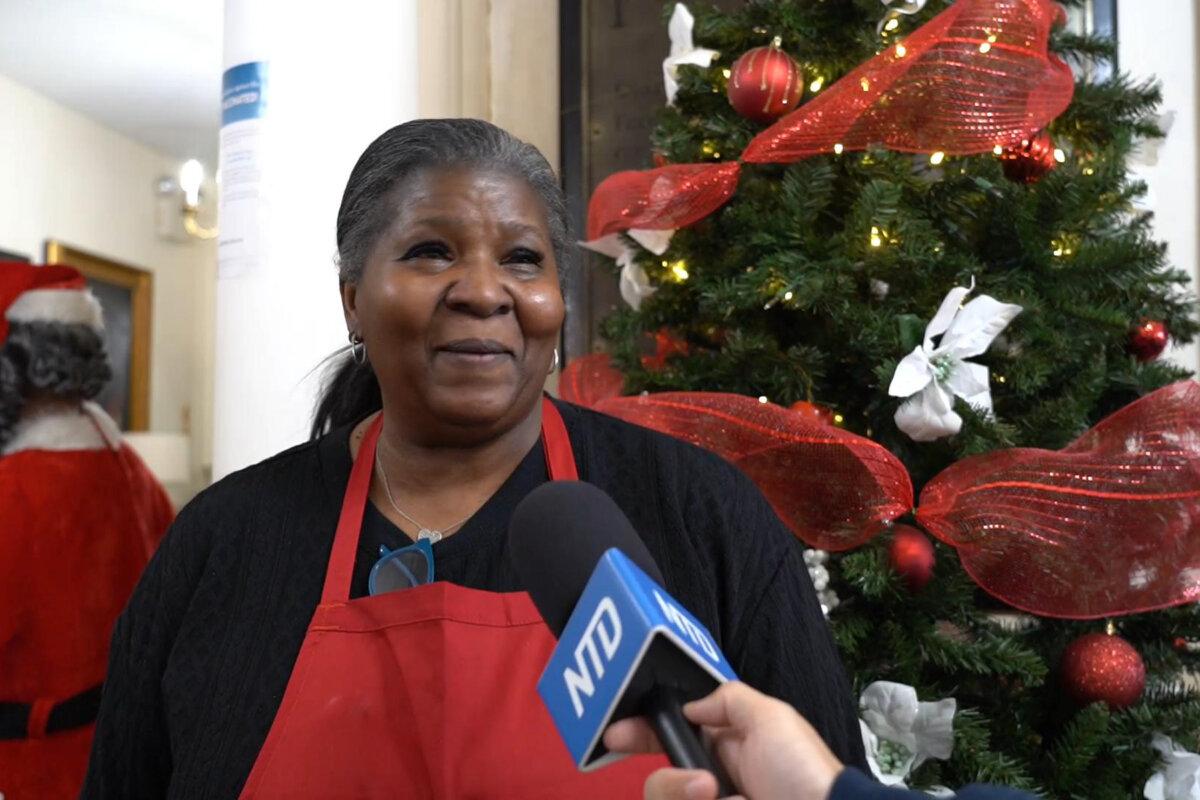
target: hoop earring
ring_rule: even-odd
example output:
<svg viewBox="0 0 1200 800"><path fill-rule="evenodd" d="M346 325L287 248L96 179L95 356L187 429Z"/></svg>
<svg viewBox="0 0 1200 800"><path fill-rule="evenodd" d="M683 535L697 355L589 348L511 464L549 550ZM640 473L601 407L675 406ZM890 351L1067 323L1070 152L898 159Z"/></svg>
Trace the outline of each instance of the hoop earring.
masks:
<svg viewBox="0 0 1200 800"><path fill-rule="evenodd" d="M558 349L556 346L553 351L553 358L552 363L549 369L547 374L553 374L558 368L560 362L560 358Z"/></svg>
<svg viewBox="0 0 1200 800"><path fill-rule="evenodd" d="M352 332L348 337L351 344L350 351L354 363L361 366L366 363L366 346L364 341L360 335Z"/></svg>

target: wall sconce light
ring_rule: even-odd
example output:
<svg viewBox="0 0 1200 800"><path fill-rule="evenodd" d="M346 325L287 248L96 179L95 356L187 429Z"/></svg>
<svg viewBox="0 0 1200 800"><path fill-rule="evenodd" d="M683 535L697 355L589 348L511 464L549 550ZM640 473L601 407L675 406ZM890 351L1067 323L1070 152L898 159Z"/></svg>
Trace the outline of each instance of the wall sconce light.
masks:
<svg viewBox="0 0 1200 800"><path fill-rule="evenodd" d="M215 238L218 234L218 227L202 227L197 220L200 198L200 190L204 177L203 165L197 159L190 159L183 164L180 169L178 182L184 196L182 211L183 225L187 234L198 239L207 240Z"/></svg>

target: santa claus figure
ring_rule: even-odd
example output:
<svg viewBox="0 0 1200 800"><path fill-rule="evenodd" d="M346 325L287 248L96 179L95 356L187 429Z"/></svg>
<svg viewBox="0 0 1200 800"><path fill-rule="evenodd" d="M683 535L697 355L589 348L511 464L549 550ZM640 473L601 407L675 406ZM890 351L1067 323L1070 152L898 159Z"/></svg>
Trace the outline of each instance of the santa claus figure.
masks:
<svg viewBox="0 0 1200 800"><path fill-rule="evenodd" d="M138 457L121 440L115 423L92 400L111 377L103 347L101 310L78 271L65 267L0 262L0 794L7 800L77 798L84 777L114 623L173 516L168 497Z"/></svg>

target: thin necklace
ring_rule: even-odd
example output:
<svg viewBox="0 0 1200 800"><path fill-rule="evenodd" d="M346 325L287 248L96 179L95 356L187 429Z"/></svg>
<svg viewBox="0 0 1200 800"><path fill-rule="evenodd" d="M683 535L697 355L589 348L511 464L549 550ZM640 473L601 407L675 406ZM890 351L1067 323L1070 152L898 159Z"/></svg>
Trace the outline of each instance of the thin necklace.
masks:
<svg viewBox="0 0 1200 800"><path fill-rule="evenodd" d="M453 524L440 529L426 527L399 508L394 499L390 487L388 477L380 459L379 449L377 447L375 455L375 464L381 476L387 498L391 506L400 516L419 529L416 540L428 539L431 544L435 544L444 538L445 534L451 533L470 519L473 514Z"/></svg>

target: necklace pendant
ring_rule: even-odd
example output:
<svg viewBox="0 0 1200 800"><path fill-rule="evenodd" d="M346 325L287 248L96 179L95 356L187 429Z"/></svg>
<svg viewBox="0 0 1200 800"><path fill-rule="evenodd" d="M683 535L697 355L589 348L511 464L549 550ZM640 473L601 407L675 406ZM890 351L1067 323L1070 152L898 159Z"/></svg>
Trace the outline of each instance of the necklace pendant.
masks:
<svg viewBox="0 0 1200 800"><path fill-rule="evenodd" d="M442 533L438 530L434 530L422 527L419 531L417 537L418 541L424 539L428 539L431 544L437 544L443 537Z"/></svg>

